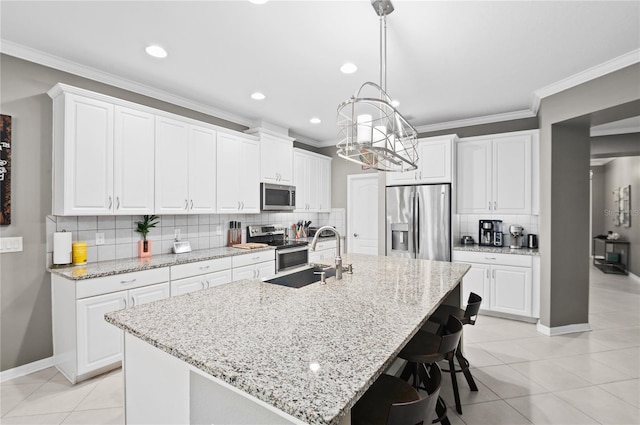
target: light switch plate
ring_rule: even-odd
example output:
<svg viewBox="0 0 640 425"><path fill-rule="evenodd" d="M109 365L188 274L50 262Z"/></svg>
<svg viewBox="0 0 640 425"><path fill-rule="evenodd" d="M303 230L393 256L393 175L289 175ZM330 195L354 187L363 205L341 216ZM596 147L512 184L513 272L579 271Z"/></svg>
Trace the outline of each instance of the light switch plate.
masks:
<svg viewBox="0 0 640 425"><path fill-rule="evenodd" d="M19 252L23 251L23 237L8 237L6 238L0 238L0 253Z"/></svg>
<svg viewBox="0 0 640 425"><path fill-rule="evenodd" d="M104 233L96 233L95 236L96 245L104 245L105 243L105 238Z"/></svg>

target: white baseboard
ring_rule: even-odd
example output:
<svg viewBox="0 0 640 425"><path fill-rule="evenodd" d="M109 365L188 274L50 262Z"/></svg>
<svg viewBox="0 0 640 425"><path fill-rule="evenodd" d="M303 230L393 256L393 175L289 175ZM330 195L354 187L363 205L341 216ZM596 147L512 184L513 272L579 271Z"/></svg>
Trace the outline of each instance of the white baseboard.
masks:
<svg viewBox="0 0 640 425"><path fill-rule="evenodd" d="M553 336L558 335L574 333L589 331L591 331L590 325L587 323L575 324L562 326L552 327L543 326L539 321L536 326L537 331L542 334L549 336Z"/></svg>
<svg viewBox="0 0 640 425"><path fill-rule="evenodd" d="M15 378L23 376L54 366L54 356L47 358L30 363L14 368L10 369L0 372L0 382L4 382Z"/></svg>

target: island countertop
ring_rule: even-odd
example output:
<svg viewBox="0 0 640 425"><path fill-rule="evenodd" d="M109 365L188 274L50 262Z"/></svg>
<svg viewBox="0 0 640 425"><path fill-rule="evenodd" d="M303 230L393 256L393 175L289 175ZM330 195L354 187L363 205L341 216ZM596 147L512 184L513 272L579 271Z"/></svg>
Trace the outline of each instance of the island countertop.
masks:
<svg viewBox="0 0 640 425"><path fill-rule="evenodd" d="M175 357L305 422L312 424L337 424L379 375L391 364L397 354L435 309L458 284L470 267L465 264L352 254L343 257L344 264L352 263L354 272L339 280L329 278L326 285L315 283L299 289L285 287L255 280L243 280L192 293L106 314L107 321Z"/></svg>

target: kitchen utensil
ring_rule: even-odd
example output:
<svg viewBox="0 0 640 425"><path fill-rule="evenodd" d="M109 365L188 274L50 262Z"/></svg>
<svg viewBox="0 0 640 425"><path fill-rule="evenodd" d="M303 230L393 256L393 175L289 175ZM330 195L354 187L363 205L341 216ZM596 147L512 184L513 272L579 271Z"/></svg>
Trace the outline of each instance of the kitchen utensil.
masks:
<svg viewBox="0 0 640 425"><path fill-rule="evenodd" d="M529 234L527 237L527 247L531 249L537 249L538 247L538 238L536 234Z"/></svg>

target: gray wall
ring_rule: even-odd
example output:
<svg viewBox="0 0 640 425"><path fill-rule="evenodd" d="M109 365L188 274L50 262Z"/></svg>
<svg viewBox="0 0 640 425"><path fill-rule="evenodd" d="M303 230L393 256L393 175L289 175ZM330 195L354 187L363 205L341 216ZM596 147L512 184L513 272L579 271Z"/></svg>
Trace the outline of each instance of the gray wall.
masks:
<svg viewBox="0 0 640 425"><path fill-rule="evenodd" d="M591 155L593 158L626 156L633 156L640 155L640 133L630 133L626 134L592 137L591 140Z"/></svg>
<svg viewBox="0 0 640 425"><path fill-rule="evenodd" d="M634 115L611 116L611 121L627 118L639 114L636 104L640 98L638 83L640 79L640 64L636 64L546 98L542 100L539 113L540 121L540 222L541 234L548 235L540 240L541 268L541 312L540 322L543 326L551 328L588 322L588 260L589 206L575 197L573 193L578 193L588 200L589 140L589 130L592 116L603 111L633 110ZM565 180L573 181L573 185L567 185ZM583 147L577 139L582 139ZM585 165L578 163L577 158Z"/></svg>
<svg viewBox="0 0 640 425"><path fill-rule="evenodd" d="M640 276L640 156L632 156L628 157L619 157L604 165L604 180L603 184L604 190L604 209L614 212L614 205L612 191L620 187L630 185L631 187L631 227L615 226L611 216L603 214L603 224L604 228L603 233L609 230L620 234L622 240L626 240L630 242L629 267L630 272L637 276Z"/></svg>
<svg viewBox="0 0 640 425"><path fill-rule="evenodd" d="M46 270L45 251L45 216L51 213L52 102L46 92L57 83L61 82L113 96L214 124L242 131L247 128L220 119L63 72L2 54L0 65L1 114L12 115L12 224L0 227L0 237L23 236L24 252L1 254L0 259L0 370L5 370L52 356L50 277Z"/></svg>
<svg viewBox="0 0 640 425"><path fill-rule="evenodd" d="M605 233L605 222L604 218L605 200L604 171L604 166L594 166L590 168L592 172L591 191L591 202L592 226L591 231L593 237Z"/></svg>

